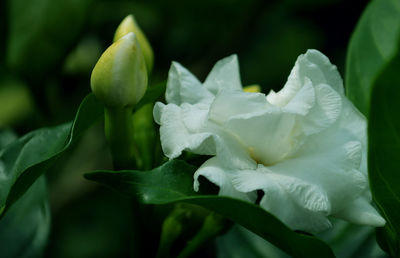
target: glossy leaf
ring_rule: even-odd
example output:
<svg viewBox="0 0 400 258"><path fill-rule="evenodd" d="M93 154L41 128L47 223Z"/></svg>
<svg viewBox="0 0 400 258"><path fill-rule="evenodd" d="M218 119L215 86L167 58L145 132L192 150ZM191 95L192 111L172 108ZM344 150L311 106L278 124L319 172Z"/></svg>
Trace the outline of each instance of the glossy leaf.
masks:
<svg viewBox="0 0 400 258"><path fill-rule="evenodd" d="M387 222L385 228L378 228L377 240L381 247L391 255L396 257L400 255L400 243L399 239L400 233L400 191L399 187L400 181L400 121L398 115L400 111L400 81L398 75L398 71L400 67L400 2L396 0L373 0L364 12L351 39L347 57L346 83L348 96L354 103L368 118L369 153L368 154L369 180L373 198Z"/></svg>
<svg viewBox="0 0 400 258"><path fill-rule="evenodd" d="M197 168L182 161L172 160L159 167L147 172L137 171L99 171L84 175L89 179L102 183L131 197L136 198L143 203L148 204L164 204L182 201L198 205L214 211L231 220L243 226L272 243L294 257L333 257L333 253L326 244L314 237L293 232L275 217L256 205L236 199L214 195L200 195L193 191L193 174Z"/></svg>
<svg viewBox="0 0 400 258"><path fill-rule="evenodd" d="M398 257L400 253L400 187L400 121L399 117L400 111L400 80L398 73L400 66L400 54L390 63L376 81L371 100L371 107L369 125L369 176L371 189L374 199L387 222L385 233L391 249L391 255ZM383 235L378 233L378 237Z"/></svg>
<svg viewBox="0 0 400 258"><path fill-rule="evenodd" d="M11 208L7 214L0 220L0 257L19 257L23 258L34 257L41 257L47 242L50 231L50 210L47 195L46 179L42 175Z"/></svg>
<svg viewBox="0 0 400 258"><path fill-rule="evenodd" d="M0 151L0 217L4 215L5 211L17 200L18 200L35 181L39 176L43 174L46 170L55 160L60 155L87 129L101 117L103 113L103 108L101 104L96 101L93 95L88 95L83 101L73 122L50 128L44 128L31 132L8 145Z"/></svg>
<svg viewBox="0 0 400 258"><path fill-rule="evenodd" d="M361 112L368 116L373 88L375 87L375 82L377 78L386 65L392 60L398 51L400 39L400 1L396 0L374 0L368 6L361 17L351 38L347 54L345 83L347 91L347 95Z"/></svg>

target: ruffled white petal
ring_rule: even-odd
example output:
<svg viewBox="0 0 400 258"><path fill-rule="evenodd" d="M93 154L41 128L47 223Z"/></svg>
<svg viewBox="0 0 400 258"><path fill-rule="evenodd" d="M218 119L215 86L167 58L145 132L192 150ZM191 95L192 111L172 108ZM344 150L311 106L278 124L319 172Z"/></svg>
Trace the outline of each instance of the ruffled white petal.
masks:
<svg viewBox="0 0 400 258"><path fill-rule="evenodd" d="M210 107L209 119L214 122L218 124L223 124L227 122L232 116L237 116L243 114L256 114L271 109L275 109L266 99L265 95L261 93L249 93L241 91L221 91L215 98Z"/></svg>
<svg viewBox="0 0 400 258"><path fill-rule="evenodd" d="M195 104L200 103L204 103L208 104L213 100L213 95L204 87L202 85L195 76L191 74L188 70L178 63L177 62L173 62L169 71L166 92L165 96L168 103L172 103L178 105L184 103Z"/></svg>
<svg viewBox="0 0 400 258"><path fill-rule="evenodd" d="M368 187L366 175L357 170L357 166L361 161L361 144L345 130L341 129L330 129L320 134L309 136L305 143L293 157L285 160L273 166L269 167L270 170L280 174L294 177L318 186L326 191L332 206L332 214L340 210L350 202L359 196Z"/></svg>
<svg viewBox="0 0 400 258"><path fill-rule="evenodd" d="M277 93L272 91L268 94L267 98L269 102L286 110L291 112L300 114L305 117L302 121L305 134L311 134L316 133L330 126L337 120L341 113L343 93L343 85L342 80L335 66L330 63L327 57L315 50L310 50L304 55L299 56L293 69L292 70L287 82L282 90Z"/></svg>
<svg viewBox="0 0 400 258"><path fill-rule="evenodd" d="M242 87L240 77L238 60L237 55L232 55L217 62L206 79L204 83L204 87L208 89L211 93L215 95L221 90L242 90Z"/></svg>
<svg viewBox="0 0 400 258"><path fill-rule="evenodd" d="M346 220L352 223L359 224L370 225L376 227L381 227L385 225L385 221L370 203L370 201L367 197L361 196L355 200L347 206L341 211L333 215L341 219Z"/></svg>
<svg viewBox="0 0 400 258"><path fill-rule="evenodd" d="M367 125L366 120L363 114L361 114L347 98L343 98L342 103L343 106L341 114L337 122L337 127L345 129L349 132L362 144L361 149L362 147L362 159L358 168L358 170L365 174L367 177L367 170L368 172L367 165Z"/></svg>
<svg viewBox="0 0 400 258"><path fill-rule="evenodd" d="M174 104L164 105L160 103L157 103L153 111L156 122L160 124L160 136L162 148L165 155L170 158L175 158L181 155L183 150L189 150L199 154L210 155L215 155L216 148L211 132L202 132L201 129L204 126L207 110L203 110L187 104L182 106L182 108ZM198 127L194 129L193 125L197 125ZM190 127L185 125L190 123Z"/></svg>
<svg viewBox="0 0 400 258"><path fill-rule="evenodd" d="M289 103L279 103L280 98L276 98L276 94L273 90L268 94L267 98L269 102L277 106L282 107L284 111L296 114L299 114L304 116L308 114L310 109L314 106L316 101L315 98L315 91L313 86L310 80L306 77L305 83L301 89L297 93L290 101Z"/></svg>
<svg viewBox="0 0 400 258"><path fill-rule="evenodd" d="M344 95L342 80L335 66L330 63L327 57L315 50L309 50L306 54L299 56L284 88L276 93L272 91L266 96L260 93L246 93L242 91L236 56L227 57L216 64L203 85L188 71L177 63L173 63L168 80L166 98L168 105L157 103L153 111L155 121L160 124L160 135L164 153L170 158L175 158L185 150L199 154L216 155L203 164L194 174L194 187L197 192L199 186L198 177L203 176L220 187L219 194L254 202L256 190L261 190L265 193L260 202L261 206L276 216L293 229L316 232L329 228L331 224L328 217L335 216L352 222L376 226L381 226L386 222L370 204L370 193L367 180L366 133L366 121L363 116Z"/></svg>
<svg viewBox="0 0 400 258"><path fill-rule="evenodd" d="M343 82L339 73L336 66L330 63L329 59L324 55L320 52L316 50L309 50L304 54L299 56L290 74L287 82L284 88L288 87L287 91L297 91L304 83L305 78L309 78L314 86L321 84L326 84L330 86L337 92L343 95L344 93Z"/></svg>
<svg viewBox="0 0 400 258"><path fill-rule="evenodd" d="M234 187L240 191L245 192L255 189L263 190L264 194L261 200L260 205L265 209L280 219L286 224L293 229L311 232L316 232L324 230L332 226L327 217L331 209L328 197L324 190L317 186L293 177L277 174L260 165L258 171L244 171L238 172L233 181Z"/></svg>
<svg viewBox="0 0 400 258"><path fill-rule="evenodd" d="M307 135L319 132L328 127L332 125L338 118L341 112L342 104L342 97L328 85L324 84L320 84L314 88L315 90L316 101L315 105L311 108L309 112L302 121L305 133Z"/></svg>
<svg viewBox="0 0 400 258"><path fill-rule="evenodd" d="M312 211L301 206L296 203L292 198L295 195L291 194L290 195L286 192L281 184L275 184L275 188L269 188L269 190L265 192L265 195L261 201L260 206L267 210L278 218L293 230L300 230L308 232L314 233L329 229L332 226L331 223L324 213L316 211Z"/></svg>
<svg viewBox="0 0 400 258"><path fill-rule="evenodd" d="M210 129L213 133L213 138L216 148L216 154L220 161L220 163L224 164L224 167L233 169L256 169L257 165L256 161L252 158L250 154L237 139L234 135L226 132L223 128L213 125L210 125Z"/></svg>
<svg viewBox="0 0 400 258"><path fill-rule="evenodd" d="M223 196L227 196L244 200L254 202L256 198L256 194L249 191L247 192L241 192L237 190L233 187L232 182L233 177L236 173L237 170L224 166L226 164L216 157L213 157L208 160L195 172L194 177L194 190L198 192L200 185L198 180L199 176L203 176L207 178L211 182L220 187L219 195Z"/></svg>
<svg viewBox="0 0 400 258"><path fill-rule="evenodd" d="M272 110L257 114L243 114L232 117L225 125L226 130L234 134L251 155L251 157L259 163L266 165L272 165L282 160L294 150L295 150L300 143L296 134L297 133L295 125L295 115L288 113L283 113ZM249 133L249 128L251 128L251 133Z"/></svg>

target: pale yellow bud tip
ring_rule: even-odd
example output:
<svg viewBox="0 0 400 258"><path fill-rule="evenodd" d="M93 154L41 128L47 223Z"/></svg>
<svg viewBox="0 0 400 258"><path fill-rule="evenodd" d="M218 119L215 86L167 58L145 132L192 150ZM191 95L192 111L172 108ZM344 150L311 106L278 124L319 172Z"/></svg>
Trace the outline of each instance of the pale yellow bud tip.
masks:
<svg viewBox="0 0 400 258"><path fill-rule="evenodd" d="M93 69L91 77L91 88L96 97L104 103L108 107L116 107L116 108L132 106L136 105L143 96L147 87L147 73L144 58L141 49L134 33L130 32L111 45L102 55Z"/></svg>
<svg viewBox="0 0 400 258"><path fill-rule="evenodd" d="M123 20L118 27L115 33L114 38L114 42L118 41L121 38L127 34L131 32L135 33L145 59L146 65L148 72L151 72L153 64L154 54L153 56L153 51L149 42L137 23L133 15L131 14L124 18Z"/></svg>
<svg viewBox="0 0 400 258"><path fill-rule="evenodd" d="M257 93L261 92L261 87L259 85L255 84L254 85L250 85L243 88L243 90L244 92Z"/></svg>

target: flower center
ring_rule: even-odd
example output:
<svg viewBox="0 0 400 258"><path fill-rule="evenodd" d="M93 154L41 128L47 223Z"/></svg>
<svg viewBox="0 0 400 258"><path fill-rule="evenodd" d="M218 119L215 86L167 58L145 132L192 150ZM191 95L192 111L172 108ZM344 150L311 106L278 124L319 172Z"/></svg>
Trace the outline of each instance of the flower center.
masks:
<svg viewBox="0 0 400 258"><path fill-rule="evenodd" d="M258 153L256 149L253 147L247 147L248 152L250 156L257 164L261 164L265 166L271 166L275 164L284 159L284 157L266 157L265 155L263 156L256 154Z"/></svg>

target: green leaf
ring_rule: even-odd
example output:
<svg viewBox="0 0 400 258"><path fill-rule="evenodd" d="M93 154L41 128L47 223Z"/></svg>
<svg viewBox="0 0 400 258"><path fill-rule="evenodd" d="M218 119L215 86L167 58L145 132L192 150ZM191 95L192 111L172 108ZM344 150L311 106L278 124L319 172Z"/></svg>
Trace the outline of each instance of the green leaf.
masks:
<svg viewBox="0 0 400 258"><path fill-rule="evenodd" d="M33 77L34 79L39 80L45 76L47 72L54 69L53 65L62 64L62 60L74 43L82 29L88 11L92 0L61 0L57 1L45 0L33 0L29 1L21 0L8 0L8 24L7 61L10 66L14 68L25 76Z"/></svg>
<svg viewBox="0 0 400 258"><path fill-rule="evenodd" d="M32 98L30 95L28 87L21 82L13 78L8 78L4 79L0 79L0 101L1 105L0 114L0 127L13 126L31 114L34 109ZM0 78L4 76L5 75L0 75Z"/></svg>
<svg viewBox="0 0 400 258"><path fill-rule="evenodd" d="M400 187L400 121L399 117L400 111L400 80L398 73L400 66L400 52L393 61L389 64L376 81L371 100L371 107L369 125L369 175L370 185L374 200L387 221L385 233L390 233L386 237L391 245L390 250L396 250L396 253L390 252L393 256L398 257L400 254L400 223ZM379 233L378 237L383 235Z"/></svg>
<svg viewBox="0 0 400 258"><path fill-rule="evenodd" d="M148 87L143 97L135 107L134 111L136 111L138 110L145 105L149 103L151 103L157 100L160 96L164 94L166 89L166 81L165 81L149 87Z"/></svg>
<svg viewBox="0 0 400 258"><path fill-rule="evenodd" d="M258 206L250 203L235 199L213 195L200 195L193 191L193 174L197 168L182 161L172 160L159 167L147 172L139 171L99 171L84 175L87 178L102 183L131 197L136 198L143 203L148 204L164 204L182 201L198 205L214 211L231 220L243 226L272 243L294 257L334 257L332 252L326 244L314 237L297 233L291 230L276 218Z"/></svg>
<svg viewBox="0 0 400 258"><path fill-rule="evenodd" d="M50 212L47 194L46 180L43 176L38 179L18 201L11 207L9 211L0 221L0 257L41 257L47 242L50 230Z"/></svg>
<svg viewBox="0 0 400 258"><path fill-rule="evenodd" d="M44 128L32 132L7 145L4 149L0 150L0 178L0 216L3 216L5 212L14 202L20 198L35 181L39 176L43 174L46 170L55 160L60 155L71 146L77 138L103 115L103 108L101 104L97 102L92 93L83 100L75 118L73 122L50 128Z"/></svg>
<svg viewBox="0 0 400 258"><path fill-rule="evenodd" d="M368 5L361 18L351 39L347 56L346 84L348 96L354 103L368 118L368 137L369 147L368 160L370 185L373 198L387 222L385 229L377 229L377 240L381 247L391 255L396 257L400 255L400 223L400 191L399 187L400 183L400 121L398 115L400 111L400 81L398 75L398 71L400 67L400 2L396 0L374 0Z"/></svg>
<svg viewBox="0 0 400 258"><path fill-rule="evenodd" d="M377 77L389 62L393 59L397 52L400 44L400 1L396 0L374 0L368 6L362 15L351 38L347 54L345 83L347 91L347 95L361 112L368 116L370 105L370 101Z"/></svg>
<svg viewBox="0 0 400 258"><path fill-rule="evenodd" d="M1 129L0 132L0 150L17 139L17 135L10 129Z"/></svg>
<svg viewBox="0 0 400 258"><path fill-rule="evenodd" d="M272 245L267 241L242 227L235 224L225 235L216 238L217 252L217 257L220 258L241 257L250 258L259 258L263 257L274 258L287 258L288 256L284 253Z"/></svg>

